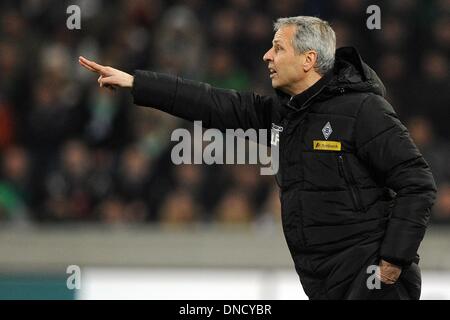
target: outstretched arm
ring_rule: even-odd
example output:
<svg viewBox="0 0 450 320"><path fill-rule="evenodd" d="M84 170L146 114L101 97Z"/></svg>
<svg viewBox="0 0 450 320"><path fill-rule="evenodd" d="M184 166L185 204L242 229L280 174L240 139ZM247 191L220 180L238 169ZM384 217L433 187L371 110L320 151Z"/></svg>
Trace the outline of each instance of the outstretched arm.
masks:
<svg viewBox="0 0 450 320"><path fill-rule="evenodd" d="M132 75L114 68L100 65L81 56L78 62L85 68L100 75L98 81L101 87L117 87L130 88L134 99L134 103L138 105L152 107L189 121L201 120L204 127L223 130L228 129L270 129L272 113L272 109L274 104L271 97L263 96L249 92L241 92L234 90L216 88L206 83L193 81L170 75L155 72L138 70Z"/></svg>

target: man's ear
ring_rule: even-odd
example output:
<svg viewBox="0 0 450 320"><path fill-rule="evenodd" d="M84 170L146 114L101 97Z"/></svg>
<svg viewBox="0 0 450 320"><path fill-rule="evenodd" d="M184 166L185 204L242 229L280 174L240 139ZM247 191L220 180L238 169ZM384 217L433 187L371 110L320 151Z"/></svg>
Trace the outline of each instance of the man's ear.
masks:
<svg viewBox="0 0 450 320"><path fill-rule="evenodd" d="M305 73L311 70L314 66L317 60L317 52L311 50L304 53L305 57L304 63L303 64L303 68Z"/></svg>

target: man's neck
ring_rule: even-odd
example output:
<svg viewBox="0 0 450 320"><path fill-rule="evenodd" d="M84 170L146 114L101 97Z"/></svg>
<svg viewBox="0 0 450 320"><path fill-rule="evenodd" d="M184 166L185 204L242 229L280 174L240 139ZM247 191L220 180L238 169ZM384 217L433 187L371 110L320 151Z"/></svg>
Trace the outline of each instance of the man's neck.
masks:
<svg viewBox="0 0 450 320"><path fill-rule="evenodd" d="M319 81L322 77L321 75L315 72L312 73L302 81L296 84L295 85L290 92L288 92L289 95L294 96L299 94L305 91Z"/></svg>

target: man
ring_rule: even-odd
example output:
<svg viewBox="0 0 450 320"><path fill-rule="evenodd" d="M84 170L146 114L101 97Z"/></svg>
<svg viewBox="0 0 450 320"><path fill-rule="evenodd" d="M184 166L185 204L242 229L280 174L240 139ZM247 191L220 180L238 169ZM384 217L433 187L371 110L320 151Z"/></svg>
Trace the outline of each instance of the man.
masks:
<svg viewBox="0 0 450 320"><path fill-rule="evenodd" d="M384 98L385 88L373 70L364 63L355 49L350 47L335 49L335 35L328 23L317 18L301 16L276 20L273 47L264 55L276 95L268 96L215 88L207 84L195 82L168 75L145 71L135 71L134 76L112 68L102 66L80 57L81 65L99 74L100 86L116 86L130 88L136 104L153 107L188 120L202 120L205 126L218 128L267 129L276 128L279 134L280 168L277 178L280 188L283 228L287 243L305 292L312 299L416 299L420 298L421 282L417 251L425 233L436 191L435 184L429 167L410 138L407 130L398 119L393 109ZM374 266L379 266L379 282L370 277Z"/></svg>

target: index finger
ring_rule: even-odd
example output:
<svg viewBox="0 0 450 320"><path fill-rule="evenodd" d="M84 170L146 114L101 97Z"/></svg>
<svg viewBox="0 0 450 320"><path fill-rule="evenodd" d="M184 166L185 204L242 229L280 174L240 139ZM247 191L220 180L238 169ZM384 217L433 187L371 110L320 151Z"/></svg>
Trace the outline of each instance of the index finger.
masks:
<svg viewBox="0 0 450 320"><path fill-rule="evenodd" d="M79 58L82 63L87 66L94 70L91 71L101 72L103 71L105 67L87 59L81 56Z"/></svg>
<svg viewBox="0 0 450 320"><path fill-rule="evenodd" d="M98 71L89 66L80 59L79 60L80 65L89 70L90 71L97 73L99 73Z"/></svg>

